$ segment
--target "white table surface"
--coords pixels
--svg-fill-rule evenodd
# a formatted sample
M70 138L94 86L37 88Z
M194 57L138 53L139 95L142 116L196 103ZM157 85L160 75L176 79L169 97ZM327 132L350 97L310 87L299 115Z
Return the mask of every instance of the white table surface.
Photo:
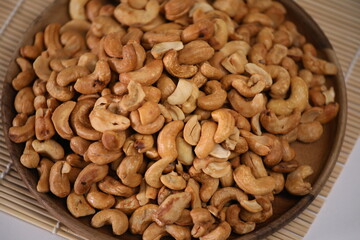
M360 141L359 139L340 176L337 180L330 194L307 234L304 240L356 240L360 239L360 175L358 171L360 171ZM0 211L0 239L5 240L16 240L20 239L33 240L45 239L48 240L62 240L63 238L4 213Z

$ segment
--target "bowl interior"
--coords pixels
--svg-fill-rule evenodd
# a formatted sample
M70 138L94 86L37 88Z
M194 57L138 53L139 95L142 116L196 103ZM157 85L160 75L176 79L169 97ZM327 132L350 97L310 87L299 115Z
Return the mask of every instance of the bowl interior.
M252 239L264 237L280 228L297 216L301 211L307 207L320 191L322 187L325 183L337 159L340 149L345 130L346 120L346 92L342 73L340 70L338 75L327 79L334 86L336 93L336 100L340 105L340 111L338 117L330 123L325 126L323 136L317 142L310 144L295 143L292 145L296 150L297 155L296 159L301 163L310 165L314 169L314 173L309 179L313 186L313 190L310 194L303 197L299 197L293 196L284 192L276 196L273 206L274 210L274 215L266 222L258 225L255 231L249 234L243 236L231 235L231 239ZM23 150L24 144L14 144L9 140L7 132L16 113L13 104L16 93L11 85L11 80L20 72L15 60L19 55L18 50L9 65L3 88L2 105L2 113L4 128L4 133L10 154L19 173L31 192L44 207L55 217L64 224L75 232L84 237L91 239L117 239L112 235L110 227L106 227L99 229L95 229L90 226L90 217L76 219L69 213L66 207L66 200L55 197L51 194L37 193L36 186L38 178L35 170L28 169L22 166L19 160ZM340 67L334 54L331 45L325 35L318 26L294 1L279 0L287 8L288 14L288 18L297 24L299 31L306 36L307 40L315 45L318 50L328 59L336 63ZM31 43L36 32L43 31L46 25L53 22L64 23L69 20L69 16L67 12L68 0L58 0L46 9L23 36L23 40L19 46ZM141 237L125 234L122 239L141 239Z

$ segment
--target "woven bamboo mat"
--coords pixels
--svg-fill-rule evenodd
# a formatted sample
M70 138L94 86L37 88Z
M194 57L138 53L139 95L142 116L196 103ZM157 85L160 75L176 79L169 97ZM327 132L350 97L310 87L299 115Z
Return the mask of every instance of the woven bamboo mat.
M360 133L360 27L360 2L356 0L316 0L296 0L315 19L325 32L334 47L345 75L348 97L348 120L345 138L337 163L330 177L319 195L308 208L295 219L283 228L267 238L272 240L281 239L303 239L330 192L333 185L340 174L353 147ZM2 128L2 124L0 121L0 210L53 233L68 239L84 239L75 234L55 219L43 208L39 204L29 192L13 166L5 143ZM0 87L2 85L10 59L23 34L27 29L29 25L53 0L0 0Z

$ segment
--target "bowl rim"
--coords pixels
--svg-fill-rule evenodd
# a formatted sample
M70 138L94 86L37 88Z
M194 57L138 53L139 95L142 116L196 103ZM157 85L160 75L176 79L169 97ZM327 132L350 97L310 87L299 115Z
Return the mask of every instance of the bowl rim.
M341 104L337 118L336 126L335 139L325 166L320 173L310 193L304 196L292 207L278 218L261 228L253 232L234 238L240 240L260 239L267 236L283 227L290 221L297 217L302 211L306 209L319 194L322 188L328 179L337 161L345 134L347 118L347 99L346 86L343 73L339 62L332 45L327 37L315 20L295 1L281 0L275 0L282 3L287 9L291 8L303 17L306 26L318 33L319 41L321 49L329 60L337 65L339 71L336 77L336 84L338 85L337 98ZM4 138L10 154L10 157L23 181L31 193L45 208L49 213L73 231L90 239L98 239L90 232L95 231L100 235L100 239L106 238L109 239L117 239L99 231L83 223L69 213L59 214L58 210L63 210L53 202L48 193L40 193L36 191L36 186L25 177L24 171L28 170L20 164L19 159L16 159L9 147L14 144L9 140L8 133L9 123L4 122L6 113L4 103L4 91L1 97L1 106ZM52 8L56 4L69 2L67 0L57 0L47 6L29 26L23 35L27 35L43 17L45 12ZM16 52L14 52L8 65L6 74L4 78L3 87L8 84L11 73L9 67L19 55L18 50L29 39L23 39L16 47ZM83 227L78 229L79 224Z

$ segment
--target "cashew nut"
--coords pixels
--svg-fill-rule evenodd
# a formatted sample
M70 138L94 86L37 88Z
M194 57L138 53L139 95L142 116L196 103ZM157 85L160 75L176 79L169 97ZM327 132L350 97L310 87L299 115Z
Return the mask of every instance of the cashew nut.
M112 227L113 233L116 235L121 235L127 231L129 225L127 216L121 211L117 209L106 209L98 212L92 217L91 221L91 225L96 228L99 228L105 225L111 225Z
M292 194L302 196L307 194L312 190L311 183L307 182L303 180L312 174L313 174L313 170L310 166L306 165L301 165L303 166L299 166L296 170L289 174L288 175L286 179L285 186L286 190Z

